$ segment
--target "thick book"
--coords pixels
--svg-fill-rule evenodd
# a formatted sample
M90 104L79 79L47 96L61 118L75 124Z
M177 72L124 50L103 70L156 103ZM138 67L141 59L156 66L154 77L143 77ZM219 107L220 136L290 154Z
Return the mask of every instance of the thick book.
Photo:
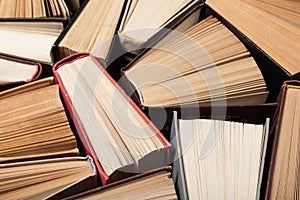
M0 199L61 199L96 187L97 185L96 171L92 159L89 157L68 157L64 158L56 158L33 161L8 163L9 164L0 164L0 174L1 186Z
M136 173L139 173L159 167L167 165L170 158L169 153L170 144L153 124L130 98L125 93L104 69L96 58L87 53L79 53L64 59L57 63L53 68L55 77L60 87L63 98L82 144L85 153L93 158L98 169L102 184L120 179L121 177Z
M140 199L177 199L176 193L175 191L173 182L171 178L171 167L162 167L142 174L136 175L132 177L98 188L76 195L67 198L64 200L71 199L87 199L91 198L98 199L133 199L131 200Z
M261 199L261 190L268 138L269 126L269 119L265 119L265 122L256 124L210 119L186 118L183 116L179 119L175 111L171 135L171 141L176 151L175 152L173 167L173 179L175 183L177 192L180 199L257 199Z
M293 199L298 198L299 188L298 178L299 174L299 163L298 159L299 155L299 147L298 143L300 134L300 114L299 116L300 108L299 104L300 94L300 81L294 80L289 80L284 83L278 100L278 107L272 125L272 138L273 142L270 151L271 152L270 163L267 175L267 182L265 199Z
M37 19L17 19L13 20L5 19L0 19L0 54L5 55L41 63L42 64L50 66L54 64L54 59L51 51L53 45L64 28L64 20L58 19L39 18Z
M209 16L174 39L156 48L152 49L136 59L123 69L123 77L120 82L129 95L135 96L139 105L146 107L173 107L193 105L208 106L220 106L252 105L265 103L268 93L267 85L258 65L251 54L243 44L223 23L213 16ZM126 88L134 88L131 91Z
M0 121L1 125L0 132L0 163L6 163L27 160L35 160L43 158L75 156L79 154L76 138L72 131L63 105L59 95L59 88L57 84L54 84L53 78L48 78L46 79L26 84L0 93Z
M0 91L1 91L14 87L18 86L22 84L27 83L34 81L39 78L42 72L42 69L41 64L35 62L31 62L19 59L16 59L12 57L8 57L6 56L0 55Z

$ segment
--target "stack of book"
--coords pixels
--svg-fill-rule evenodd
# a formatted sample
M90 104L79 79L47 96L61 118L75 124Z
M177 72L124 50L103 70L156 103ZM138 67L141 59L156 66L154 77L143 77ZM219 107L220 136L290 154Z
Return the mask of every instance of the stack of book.
M1 0L0 5L0 145L0 199L214 199L297 199L299 191L299 166L300 108L297 103L300 98L300 62L298 54L300 46L299 2L279 0L234 0L229 4L221 0L166 0L162 1L144 0L28 0Z

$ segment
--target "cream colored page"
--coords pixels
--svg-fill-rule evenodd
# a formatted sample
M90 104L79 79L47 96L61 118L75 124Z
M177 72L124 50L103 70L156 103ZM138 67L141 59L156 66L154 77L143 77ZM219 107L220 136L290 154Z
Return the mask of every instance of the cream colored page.
M263 138L263 126L238 123L234 122L228 122L202 119L204 120L179 120L180 128L181 147L183 150L183 161L188 193L190 199L254 199L256 198L257 187L259 175ZM193 133L193 140L186 139Z
M66 89L68 94L71 99L73 106L77 113L81 122L84 126L84 130L94 150L96 155L99 160L104 171L109 175L122 166L122 164L118 157L122 157L122 149L118 147L114 139L110 137L109 130L98 115L97 111L94 106L95 104L90 92L89 89L81 87L85 84L82 82L76 86L76 81L79 81L78 77L78 73L74 72L70 66L66 65L64 68L60 68L58 71ZM133 163L129 156L127 159L127 163ZM92 114L93 117L89 117L88 113ZM66 70L69 68L70 70ZM105 149L105 151L102 150Z
M94 77L93 81L89 81L88 84L90 88L95 87L95 97L101 105L110 119L114 125L120 136L123 140L125 144L130 143L136 145L137 149L127 146L129 150L133 155L137 154L137 159L139 159L150 151L154 151L158 148L163 148L164 146L160 140L158 139L156 134L154 131L145 120L141 118L141 117L128 101L120 92L100 70L96 67L101 76L94 76L95 73L84 76L90 80ZM84 69L92 71L95 67L94 63L90 61L86 65ZM124 116L126 116L127 120L124 120ZM143 149L144 145L148 148ZM86 71L82 71L83 74ZM138 148L139 144L141 146Z
M32 78L35 73L37 69L37 67L33 65L25 64L11 61L2 59L0 59L0 84L3 83L16 82L20 81L24 81Z
M52 46L56 40L58 36L50 35L45 35L30 33L16 31L12 31L0 28L0 52L1 52L21 57L47 62L51 63L52 61L50 54Z
M136 162L150 152L164 147L164 145L157 136L155 131L144 120L118 90L111 83L90 58L85 58L78 61L77 66L72 68L67 66L62 67L58 71L63 80L65 86L76 110L84 126L86 132L98 157L108 174L110 174L119 167ZM116 131L118 132L119 136L112 136L108 126L102 122L104 113L99 113L100 107L104 111ZM119 137L128 150L116 144ZM118 163L123 159L127 160L127 163ZM68 78L68 74L74 74ZM77 68L78 72L74 72ZM126 121L123 120L126 116ZM111 152L109 155L107 152Z
M187 4L192 0L175 0L177 1L167 0L163 1L157 0L140 0L137 4L132 13L130 17L127 21L122 31L123 35L128 35L129 38L134 38L139 41L145 41L149 38L165 23L174 15Z

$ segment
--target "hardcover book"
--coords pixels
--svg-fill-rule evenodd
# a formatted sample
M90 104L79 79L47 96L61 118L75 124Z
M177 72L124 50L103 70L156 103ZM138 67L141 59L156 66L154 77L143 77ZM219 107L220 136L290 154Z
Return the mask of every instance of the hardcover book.
M269 119L265 119L265 124L255 124L239 122L209 119L185 118L185 116L181 116L181 120L177 118L177 112L174 115L171 137L172 144L176 150L173 168L173 177L180 199L198 199L202 198L209 199L260 199L262 182L268 137L269 127Z
M86 154L91 156L94 160L101 178L102 184L116 180L128 174L140 173L163 166L167 165L170 158L169 152L170 144L153 124L124 92L104 69L95 57L86 53L79 53L65 59L57 63L54 67L54 75L61 89L62 95L78 134Z
M31 62L19 59L17 59L10 57L0 55L0 91L1 91L26 83L31 82L37 79L41 76L42 71L42 67L39 63Z

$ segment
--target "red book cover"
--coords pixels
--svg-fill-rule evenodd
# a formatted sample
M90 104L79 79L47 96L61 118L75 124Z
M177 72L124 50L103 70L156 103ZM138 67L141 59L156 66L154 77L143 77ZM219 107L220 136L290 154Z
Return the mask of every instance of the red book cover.
M88 53L77 53L66 58L62 60L54 65L53 70L54 76L59 85L62 95L64 101L66 105L68 111L70 115L70 117L74 124L77 132L82 144L84 152L92 157L95 162L102 184L105 185L108 181L110 177L105 173L101 164L97 158L96 154L87 136L83 125L72 103L71 99L57 70L65 65L86 57L90 57L103 73L109 80L125 98L129 103L139 114L144 120L153 130L160 139L164 145L167 152L167 161L169 165L170 161L170 149L171 145L163 135L154 125L144 113L140 109L126 94L123 90L108 73L97 60L97 59Z
M7 62L19 64L29 65L33 67L34 67L34 71L31 73L30 77L24 76L24 78L18 78L18 80L1 80L1 77L0 80L0 91L6 90L11 88L14 87L37 80L41 75L42 71L42 67L40 63L33 62L19 59L16 58L3 55L0 55L0 60L3 60L3 62ZM2 67L5 68L6 66L4 63ZM2 74L6 74L7 73L1 72Z

